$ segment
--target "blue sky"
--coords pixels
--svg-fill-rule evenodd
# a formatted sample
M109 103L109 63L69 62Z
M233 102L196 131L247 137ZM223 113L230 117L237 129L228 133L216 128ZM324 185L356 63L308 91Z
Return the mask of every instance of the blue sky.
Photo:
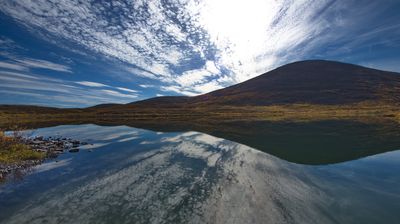
M289 62L310 59L325 59L342 61L387 70L400 72L400 4L398 0L371 1L367 0L228 0L117 0L113 1L45 0L2 0L0 6L0 104L30 104L63 107L84 107L102 103L126 103L151 97L166 95L197 95L247 80Z

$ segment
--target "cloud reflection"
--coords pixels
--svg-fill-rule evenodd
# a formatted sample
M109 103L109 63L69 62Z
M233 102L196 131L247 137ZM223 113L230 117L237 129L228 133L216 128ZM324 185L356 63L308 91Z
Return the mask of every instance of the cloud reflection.
M276 223L285 223L294 221L302 223L328 223L332 220L320 211L325 209L327 197L315 187L305 182L305 175L302 170L289 163L243 145L197 132L189 132L167 137L155 134L158 138L149 145L150 149L136 153L119 155L114 151L116 167L121 164L117 169L102 170L101 175L93 176L86 181L79 182L77 186L71 187L67 182L47 192L42 192L38 198L31 199L21 208L21 212L16 212L5 223L158 223L264 223L272 220ZM127 133L141 133L144 131L127 131L126 127L95 127L89 125L81 127L96 133L104 133L102 139L107 139L114 148L125 139ZM95 166L101 170L103 165L97 164L82 164L82 166ZM82 132L83 138L87 138L94 133ZM114 134L110 135L107 129L113 130ZM139 143L131 147L140 147Z

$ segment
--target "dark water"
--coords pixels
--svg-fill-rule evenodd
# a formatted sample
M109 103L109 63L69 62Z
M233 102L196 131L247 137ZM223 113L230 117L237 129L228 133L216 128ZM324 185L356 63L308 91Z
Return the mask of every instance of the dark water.
M207 129L209 134L193 131L158 132L124 126L101 126L91 125L68 125L37 129L31 135L64 136L92 143L81 148L80 153L66 153L35 168L20 180L12 180L0 185L0 223L398 223L400 219L400 153L395 130L374 128L369 131L367 127L351 125L343 132L325 128L330 125L299 127L282 125L278 127L252 125L252 133L244 126L226 127L222 130Z

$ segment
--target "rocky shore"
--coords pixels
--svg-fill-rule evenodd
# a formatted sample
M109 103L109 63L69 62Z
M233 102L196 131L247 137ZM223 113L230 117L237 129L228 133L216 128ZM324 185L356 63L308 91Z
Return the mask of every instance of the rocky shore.
M33 138L28 138L25 140L25 144L29 145L32 149L33 150L46 153L51 157L64 152L68 150L70 152L78 152L79 150L79 146L83 145L87 145L87 143L85 142L81 142L78 140L74 140L69 138L65 138L57 137L58 138L50 137L46 138L42 136L37 136Z
M79 147L83 145L87 145L88 143L75 140L68 138L57 137L52 137L34 136L36 137L24 138L20 139L20 142L28 146L31 150L42 153L45 155L43 159L27 160L9 164L4 164L0 163L0 180L5 178L11 174L20 173L36 165L41 164L45 160L49 158L56 158L60 154L68 151L72 153L79 152Z

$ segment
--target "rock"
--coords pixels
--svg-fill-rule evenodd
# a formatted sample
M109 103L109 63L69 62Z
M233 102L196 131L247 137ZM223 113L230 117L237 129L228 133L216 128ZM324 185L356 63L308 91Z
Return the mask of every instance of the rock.
M70 153L74 153L79 152L79 148L73 148L69 150Z
M62 153L64 150L64 148L55 148L54 151L59 152L61 151Z
M42 140L36 140L38 139L35 140L31 143L36 144L42 144L45 142Z
M79 147L80 143L81 142L77 140L72 140L74 141L71 141L73 149L74 148Z

